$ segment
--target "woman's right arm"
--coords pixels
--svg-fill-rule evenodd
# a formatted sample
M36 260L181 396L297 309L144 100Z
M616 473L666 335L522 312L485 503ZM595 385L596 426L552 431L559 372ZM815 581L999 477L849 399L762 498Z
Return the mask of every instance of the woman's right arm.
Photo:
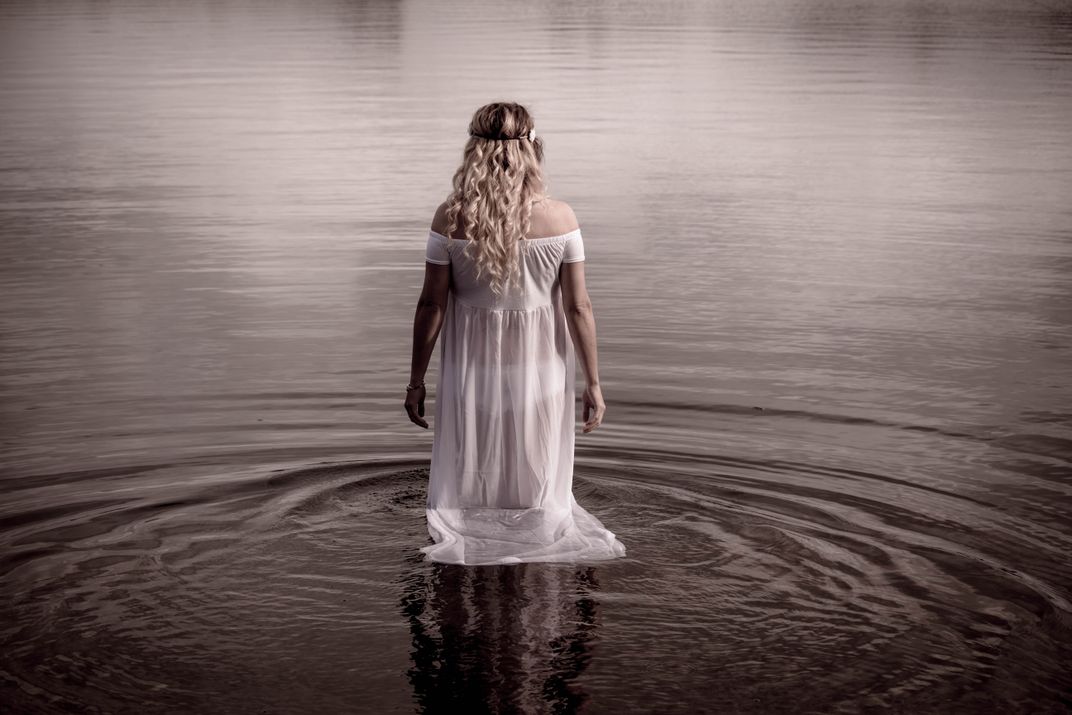
M582 432L589 433L601 424L606 410L599 381L596 330L593 307L585 285L584 260L561 263L560 273L561 297L570 335L583 368L587 383L582 399L582 418L585 422Z

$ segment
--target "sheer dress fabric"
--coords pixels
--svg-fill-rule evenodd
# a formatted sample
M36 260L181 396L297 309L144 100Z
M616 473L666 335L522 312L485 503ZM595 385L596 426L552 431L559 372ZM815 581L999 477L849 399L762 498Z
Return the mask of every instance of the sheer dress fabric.
M428 560L455 564L484 565L529 562L581 562L625 556L625 547L600 521L577 503L572 492L575 438L576 358L561 300L559 269L563 263L586 260L580 228L563 235L521 240L521 285L505 296L496 296L465 250L468 241L428 232L426 261L450 266L452 283L440 336L440 369L435 398L433 446L426 509L428 531L434 543L420 549Z

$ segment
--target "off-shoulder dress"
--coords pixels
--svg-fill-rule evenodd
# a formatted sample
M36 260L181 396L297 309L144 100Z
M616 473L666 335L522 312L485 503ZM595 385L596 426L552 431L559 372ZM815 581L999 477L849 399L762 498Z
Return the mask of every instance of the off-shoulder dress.
M520 248L521 286L505 296L496 296L466 250L468 242L429 231L426 248L426 261L451 266L451 289L440 334L440 367L435 399L433 445L426 508L428 531L433 543L420 549L430 561L470 565L605 560L626 555L624 545L594 516L577 504L572 493L576 420L575 394L576 358L561 300L560 269L563 263L586 260L580 228L562 235L523 239Z

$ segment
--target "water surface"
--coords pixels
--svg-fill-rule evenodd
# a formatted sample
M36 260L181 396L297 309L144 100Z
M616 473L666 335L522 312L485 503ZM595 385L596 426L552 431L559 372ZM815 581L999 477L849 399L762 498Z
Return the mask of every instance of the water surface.
M6 2L0 13L0 601L0 699L10 712L401 712L455 710L510 712L1064 712L1072 700L1072 566L1072 210L1072 8L1063 2L877 2L489 3L130 3ZM575 493L626 545L629 557L612 563L465 568L422 563L423 503L432 434L408 423L402 405L427 227L459 160L471 111L501 98L528 104L546 141L550 193L573 204L584 233L607 413L603 427L577 439Z

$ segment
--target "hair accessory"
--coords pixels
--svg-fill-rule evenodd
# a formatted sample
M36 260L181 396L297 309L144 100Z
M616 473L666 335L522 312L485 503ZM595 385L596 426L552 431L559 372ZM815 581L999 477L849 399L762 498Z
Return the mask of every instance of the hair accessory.
M477 137L488 140L501 141L519 141L526 138L530 141L534 140L536 136L535 128L532 128L525 136L519 137L497 137L487 136L471 132L470 131L470 136Z

